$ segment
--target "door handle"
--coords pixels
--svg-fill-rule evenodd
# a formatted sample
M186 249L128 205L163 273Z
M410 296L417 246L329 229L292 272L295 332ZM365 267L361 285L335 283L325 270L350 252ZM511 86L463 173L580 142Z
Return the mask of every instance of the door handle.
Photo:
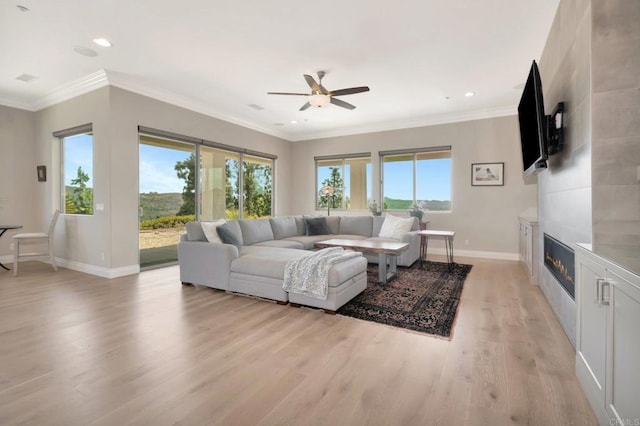
M609 305L610 303L610 291L611 283L607 281L603 280L601 286L601 291L600 289L601 295L601 303L604 305ZM605 287L607 291L606 294L606 299L605 296Z
M595 295L594 302L600 304L601 302L601 292L602 284L605 280L602 278L597 278L596 282L595 291Z

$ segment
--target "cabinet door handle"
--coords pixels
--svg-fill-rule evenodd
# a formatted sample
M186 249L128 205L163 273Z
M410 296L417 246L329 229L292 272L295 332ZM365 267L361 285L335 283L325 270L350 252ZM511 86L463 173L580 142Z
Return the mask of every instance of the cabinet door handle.
M609 305L610 303L610 286L611 286L610 282L603 280L601 286L601 291L600 289L601 295L601 301L602 305ZM606 299L605 296L605 287L607 290L606 295Z
M595 291L596 294L595 295L594 302L599 304L602 302L601 299L601 292L602 284L604 280L603 278L597 278L596 282Z

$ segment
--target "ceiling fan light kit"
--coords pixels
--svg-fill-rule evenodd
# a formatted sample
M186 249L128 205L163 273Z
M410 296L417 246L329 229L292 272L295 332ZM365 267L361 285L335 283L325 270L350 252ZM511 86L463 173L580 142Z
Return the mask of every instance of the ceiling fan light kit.
M329 105L331 101L330 96L322 94L314 94L309 96L309 102L312 106L320 108L325 107Z
M322 80L325 75L325 71L318 71L318 83L311 75L302 75L311 89L311 94L300 93L280 92L267 92L268 94L279 95L308 96L308 101L299 110L303 111L311 106L319 108L323 108L331 104L347 109L352 110L357 107L351 104L336 98L336 96L341 96L365 92L371 90L366 86L354 87L332 91L328 91L322 84Z

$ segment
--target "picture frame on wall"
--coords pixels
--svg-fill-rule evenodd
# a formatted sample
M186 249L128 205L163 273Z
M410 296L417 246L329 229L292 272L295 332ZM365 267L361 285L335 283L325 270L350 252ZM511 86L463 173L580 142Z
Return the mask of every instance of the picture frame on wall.
M504 162L499 163L472 163L471 168L471 186L504 186Z
M46 182L46 166L42 165L38 166L37 167L37 176L38 182Z

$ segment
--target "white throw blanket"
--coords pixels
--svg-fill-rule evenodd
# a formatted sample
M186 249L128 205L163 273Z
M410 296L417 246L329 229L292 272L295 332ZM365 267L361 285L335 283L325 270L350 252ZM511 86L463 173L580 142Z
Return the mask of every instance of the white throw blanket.
M347 251L340 247L322 249L311 255L293 259L286 264L285 268L283 290L295 293L318 299L326 300L328 293L328 272L332 265L354 257L362 256L361 252Z

